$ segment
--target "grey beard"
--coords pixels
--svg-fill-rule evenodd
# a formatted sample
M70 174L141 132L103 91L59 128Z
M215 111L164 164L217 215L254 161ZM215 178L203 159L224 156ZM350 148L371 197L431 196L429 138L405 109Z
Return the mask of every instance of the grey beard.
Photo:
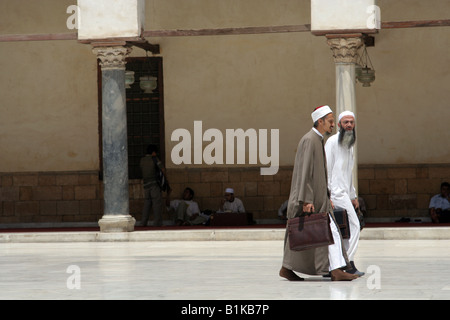
M339 136L338 141L339 145L342 145L348 148L351 148L354 144L356 141L356 136L354 128L352 131L346 131L345 129L341 128L339 132Z

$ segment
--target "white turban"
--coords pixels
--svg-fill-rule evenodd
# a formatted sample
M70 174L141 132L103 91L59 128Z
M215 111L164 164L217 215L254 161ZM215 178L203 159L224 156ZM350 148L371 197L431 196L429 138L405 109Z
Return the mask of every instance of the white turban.
M319 119L323 117L332 112L331 108L327 105L326 105L316 108L315 110L311 115L313 122L315 122Z
M338 118L338 122L341 122L339 121L343 118L341 117L348 116L353 116L351 117L355 118L355 116L353 112L349 111L345 111L341 113Z
M225 193L230 193L234 194L234 189L230 188L226 188Z

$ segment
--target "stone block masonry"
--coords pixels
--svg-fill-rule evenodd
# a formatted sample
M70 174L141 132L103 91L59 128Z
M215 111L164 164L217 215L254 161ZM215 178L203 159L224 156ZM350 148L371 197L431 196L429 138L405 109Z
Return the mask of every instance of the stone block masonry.
M0 224L32 223L95 222L102 216L102 185L98 178L98 172L44 172L40 173L1 173L0 178L0 195L1 199L0 216Z
M59 223L82 222L97 223L103 214L103 184L97 171L77 172L0 173L0 224L35 223ZM225 188L230 187L234 188L236 197L242 200L247 210L253 213L256 220L270 220L277 219L277 212L282 203L288 199L292 173L292 166L280 167L276 175L260 175L260 167L182 168L168 168L167 173L172 189L172 199L180 198L185 187L191 187L195 192L195 198L202 210L217 210L224 193ZM450 180L450 164L422 164L420 165L359 165L358 176L359 196L364 199L368 210L366 218L394 220L403 217L427 217L430 198L439 192L441 182ZM143 205L143 190L140 180L129 180L130 214L139 222ZM171 220L165 211L163 220Z
M358 172L359 196L364 198L368 212L367 218L383 218L389 220L394 220L403 217L414 218L429 217L428 208L431 197L440 192L440 184L445 181L450 181L450 164L421 164L417 165L360 165Z

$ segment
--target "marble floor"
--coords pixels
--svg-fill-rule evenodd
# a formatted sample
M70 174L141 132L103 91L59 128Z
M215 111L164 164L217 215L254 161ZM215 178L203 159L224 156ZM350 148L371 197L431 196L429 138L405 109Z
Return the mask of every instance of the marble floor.
M278 276L282 255L283 241L168 241L45 243L0 243L0 300L14 299L103 300L121 299L128 300L249 300L345 299L372 300L404 299L408 300L423 299L427 300L450 299L450 240L360 240L356 263L360 270L366 272L365 276L351 282L332 282L321 277L309 277L303 282L289 282Z

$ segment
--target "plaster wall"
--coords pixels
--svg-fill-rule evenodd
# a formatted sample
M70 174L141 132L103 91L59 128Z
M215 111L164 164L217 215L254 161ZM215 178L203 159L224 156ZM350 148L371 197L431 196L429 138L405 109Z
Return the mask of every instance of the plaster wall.
M313 36L310 32L246 35L148 38L150 42L160 44L164 67L166 151L166 167L182 168L171 161L170 152L177 142L170 141L171 133L178 128L188 129L193 134L193 121L202 120L204 130L215 127L224 133L226 129L279 129L280 166L292 165L298 141L312 126L310 114L314 107L325 104L335 107L335 70L331 52L324 37ZM1 86L0 105L0 172L46 171L99 170L97 72L96 59L90 46L67 41L0 42L0 82ZM450 81L450 27L381 30L376 36L376 46L368 49L377 77L372 86L366 89L356 84L358 140L359 164L396 164L447 163L450 156L448 126L450 93L447 86ZM231 0L227 1L212 0L146 0L146 30L193 29L310 24L310 1ZM0 29L2 34L71 33L76 31L67 29L68 7L77 3L70 0L24 0L20 2L8 0L0 2ZM408 1L378 1L383 21L448 19L449 2L436 0L426 1L412 0ZM132 56L145 56L144 50L134 48Z

